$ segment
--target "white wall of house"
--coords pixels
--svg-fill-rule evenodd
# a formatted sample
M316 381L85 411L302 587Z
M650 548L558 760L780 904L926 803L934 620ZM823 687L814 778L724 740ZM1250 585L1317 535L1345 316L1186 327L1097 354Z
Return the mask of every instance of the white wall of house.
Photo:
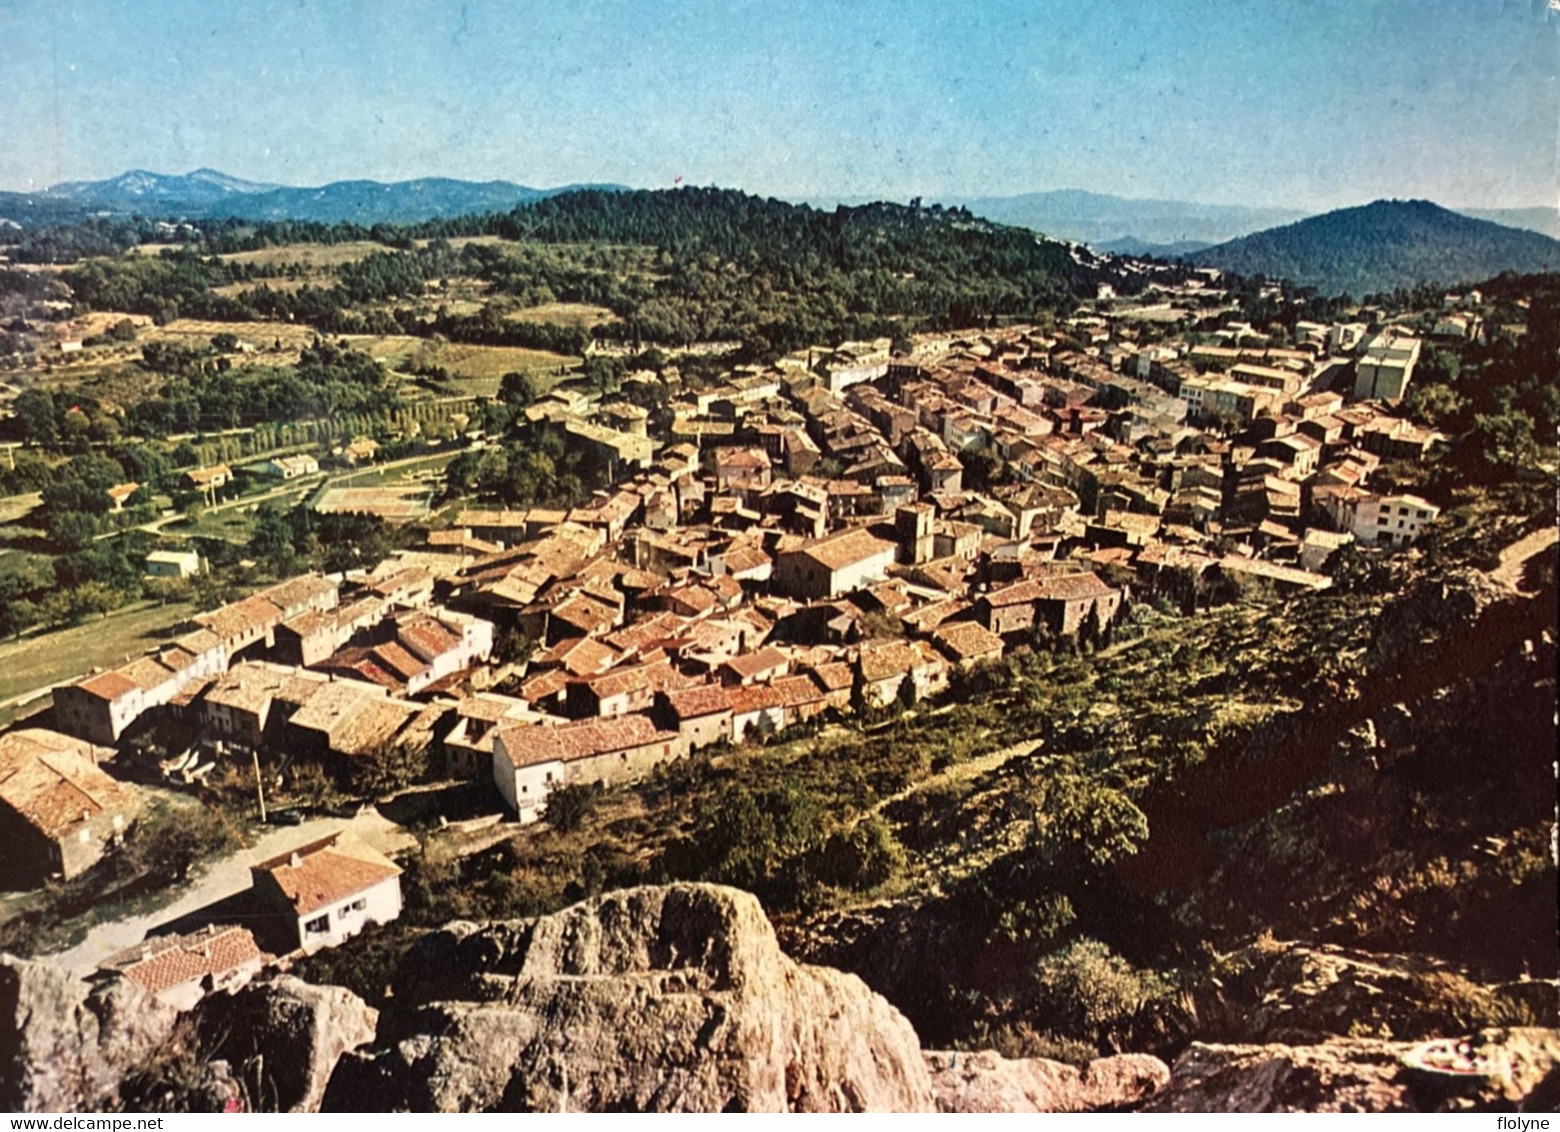
M891 546L880 552L831 572L828 590L831 597L857 590L870 583L874 583L887 577L888 568L894 563L896 550Z
M732 718L732 742L739 743L747 739L774 734L784 729L786 725L785 709L782 705L734 714Z
M298 919L297 927L300 948L311 953L325 947L334 947L362 931L370 923L385 924L397 919L403 910L399 876L392 876L350 897Z
M1360 499L1351 512L1346 512L1348 528L1362 544L1370 545L1403 546L1412 543L1438 517L1437 509L1398 497Z
M540 819L550 790L563 784L565 777L564 764L558 759L516 767L510 754L504 747L502 738L494 741L493 756L493 778L495 786L509 808L515 812L523 825Z

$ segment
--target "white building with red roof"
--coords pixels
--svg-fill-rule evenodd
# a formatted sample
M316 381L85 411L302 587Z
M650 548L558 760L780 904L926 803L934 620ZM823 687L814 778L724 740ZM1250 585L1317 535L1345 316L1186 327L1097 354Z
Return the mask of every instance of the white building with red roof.
M251 868L253 893L257 903L295 926L294 938L298 948L308 953L340 944L370 924L386 924L398 918L402 910L399 866L373 848L347 834L338 833L300 847Z

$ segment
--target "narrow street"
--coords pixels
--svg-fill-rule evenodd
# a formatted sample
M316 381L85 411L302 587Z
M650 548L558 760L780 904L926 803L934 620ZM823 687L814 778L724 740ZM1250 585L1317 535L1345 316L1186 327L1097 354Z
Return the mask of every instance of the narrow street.
M153 911L92 925L83 941L66 950L38 958L86 974L110 956L141 941L154 929L250 888L250 866L347 828L367 843L386 854L407 848L415 840L371 806L354 818L317 818L296 826L280 826L268 830L252 844L203 867L192 884L164 893L170 899Z

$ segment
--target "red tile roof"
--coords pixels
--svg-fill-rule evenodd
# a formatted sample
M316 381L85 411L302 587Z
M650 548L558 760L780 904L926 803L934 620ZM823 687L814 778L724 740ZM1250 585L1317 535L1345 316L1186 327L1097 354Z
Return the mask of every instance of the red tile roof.
M836 571L885 553L892 554L895 548L893 543L878 538L864 528L857 528L826 537L802 549L800 553L812 559L831 571Z
M109 671L82 680L75 686L104 700L113 701L138 690L138 685L116 671Z
M731 711L731 702L727 689L718 685L702 685L697 687L667 692L666 698L672 712L679 720L687 720Z
M938 627L932 635L934 641L955 659L962 660L994 654L999 656L1003 649L1003 641L1001 637L991 632L977 622L964 621L944 624Z
M556 726L529 725L501 730L498 737L504 751L517 768L555 760L565 762L662 743L669 743L681 740L679 733L659 731L645 715L631 714L608 719L586 721Z
M250 931L244 928L212 926L195 933L152 938L113 957L101 965L102 969L120 971L127 978L154 994L209 976L219 977L250 963L264 964L272 958L260 950Z
M400 875L402 870L386 857L366 845L338 834L304 846L255 867L255 871L269 874L300 917L368 890L386 880Z
M135 788L117 781L98 768L94 760L96 750L88 743L44 729L25 728L0 736L0 804L9 808L51 840L65 836L85 821L104 813L129 816L139 810L140 800Z

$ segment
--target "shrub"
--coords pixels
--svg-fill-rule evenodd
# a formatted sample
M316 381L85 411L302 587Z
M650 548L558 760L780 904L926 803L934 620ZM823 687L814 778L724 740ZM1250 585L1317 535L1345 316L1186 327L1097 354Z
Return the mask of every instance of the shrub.
M600 790L595 784L579 783L556 787L548 793L543 816L546 821L559 831L570 832L578 830L595 811L599 802Z
M878 887L899 876L905 868L906 855L888 822L874 813L848 829L836 831L824 844L821 855L820 871L824 880L849 888L862 891Z
M1178 992L1171 980L1156 971L1137 969L1098 940L1083 939L1043 959L1036 967L1033 982L1036 1014L1052 1022L1057 1031L1106 1051L1142 1047L1149 1044L1150 1032L1159 1029L1156 1015L1178 999Z

